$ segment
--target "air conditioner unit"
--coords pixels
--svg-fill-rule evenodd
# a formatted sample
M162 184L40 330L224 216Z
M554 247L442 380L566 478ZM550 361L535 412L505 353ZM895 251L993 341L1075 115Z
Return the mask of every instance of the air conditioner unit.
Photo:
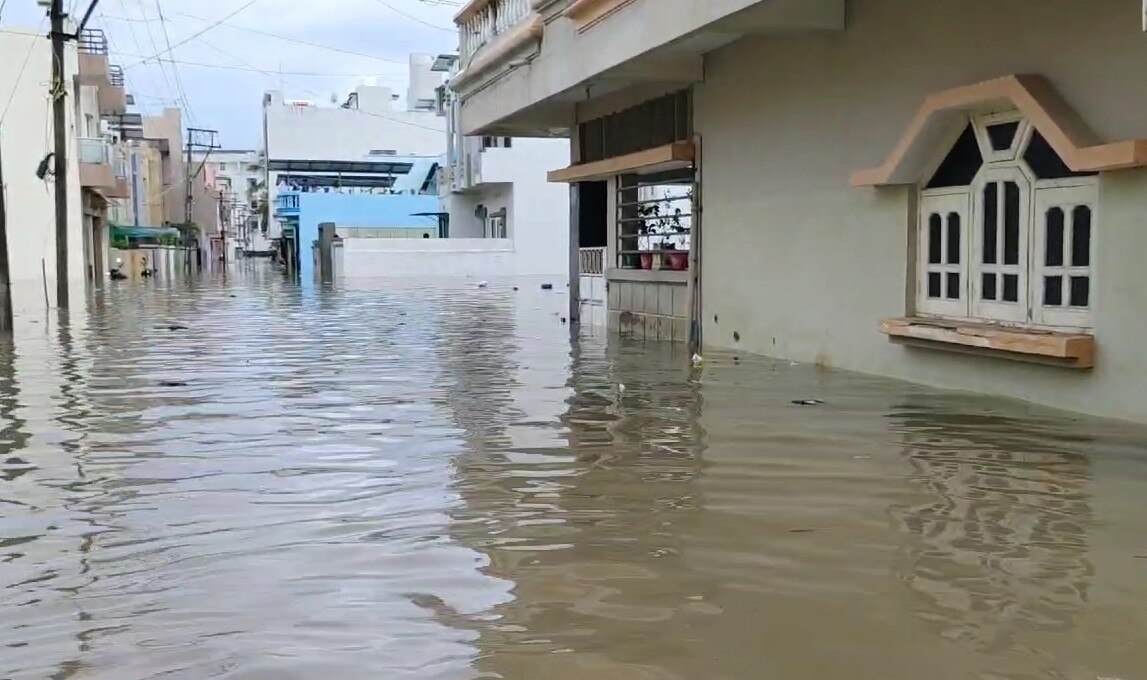
M474 213L476 218L483 220L485 220L488 214L488 208L480 203L476 208Z

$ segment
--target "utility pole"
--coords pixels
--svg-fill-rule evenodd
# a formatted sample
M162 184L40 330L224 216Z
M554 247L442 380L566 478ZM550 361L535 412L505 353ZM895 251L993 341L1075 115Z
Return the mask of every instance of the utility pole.
M66 102L66 87L64 73L64 49L66 40L73 37L64 33L64 21L66 14L63 9L63 0L50 0L51 47L52 59L51 93L53 112L54 150L55 231L57 302L58 309L67 309L69 305L68 272L68 200Z
M69 305L68 272L68 238L67 155L66 86L64 69L65 55L65 43L70 40L76 40L83 31L97 6L99 0L93 0L84 14L75 34L64 33L64 24L67 14L63 8L63 0L49 0L50 35L52 59L50 92L53 110L54 145L53 152L54 168L55 220L57 304L59 309L67 309Z
M2 139L0 139L0 336L11 336L13 324L7 231L7 221L5 187L3 179L2 150Z
M194 207L193 180L197 178L200 171L210 155L211 151L220 148L217 139L218 131L205 129L188 127L186 131L187 135L186 150L186 161L187 165L186 176L185 211L185 225L189 232L193 221ZM204 159L198 169L193 170L193 150L200 150L205 151ZM196 240L197 254L200 253Z

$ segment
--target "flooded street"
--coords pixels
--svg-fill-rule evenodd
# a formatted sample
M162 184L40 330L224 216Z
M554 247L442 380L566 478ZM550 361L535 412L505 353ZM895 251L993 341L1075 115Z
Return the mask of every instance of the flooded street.
M70 323L20 318L15 347L0 354L0 678L111 680L467 678L669 680L1146 679L1147 675L1147 428L1078 417L1019 404L733 354L714 354L695 372L680 346L569 338L563 293L495 280L488 287L379 281L327 290L292 287L268 269L251 266L222 281L112 285Z

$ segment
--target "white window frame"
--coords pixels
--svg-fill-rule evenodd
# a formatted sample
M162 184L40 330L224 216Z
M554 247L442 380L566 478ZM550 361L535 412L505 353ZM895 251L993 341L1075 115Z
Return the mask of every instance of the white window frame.
M919 189L916 233L915 314L1003 325L1091 332L1096 301L1096 244L1099 237L1098 176L1038 180L1022 158L1034 134L1034 126L1014 110L973 116L971 123L985 163L968 186ZM1020 226L1017 265L1004 265L1004 195L1002 183L997 202L997 264L983 264L983 190L988 183L1014 181L1020 188ZM960 214L962 253L959 265L948 265L946 218L943 234L942 265L929 264L929 217L935 212ZM1055 206L1065 210L1064 267L1046 267L1046 212ZM1091 211L1089 264L1084 267L1071 266L1073 210L1085 204ZM928 272L961 273L961 291L959 300L928 298ZM1007 122L1020 123L1010 149L996 152L991 146L986 127ZM1047 307L1043 304L1044 276L1064 276L1063 307ZM1090 280L1087 308L1070 308L1070 276L1087 276ZM983 274L998 274L996 300L982 300ZM1017 302L1004 302L1004 274L1017 275ZM929 177L951 150L950 144L930 170ZM947 296L947 276L942 277L941 294Z
M1098 190L1092 177L1090 182L1037 187L1034 193L1034 216L1035 224L1032 253L1033 263L1033 282L1031 296L1033 320L1036 324L1053 327L1088 328L1092 326L1096 292L1094 266L1095 268L1098 213ZM1047 239L1045 215L1056 206L1064 211L1063 266L1046 266L1046 249ZM1074 266L1070 260L1073 249L1075 208L1086 205L1091 211L1088 266ZM1090 278L1088 307L1070 307L1070 279L1073 275ZM1063 306L1048 307L1043 304L1045 276L1063 276Z
M969 195L965 188L941 188L922 192L919 204L919 215L917 237L916 311L922 314L938 316L967 316L968 306L968 244L971 234ZM960 217L960 240L961 251L959 263L949 265L948 238L948 216L954 213ZM930 217L937 213L942 216L942 235L941 264L930 263ZM947 298L947 273L959 273L961 286L958 299ZM933 272L941 274L941 298L929 298L928 275Z
M973 203L970 275L972 282L971 316L978 319L1022 323L1029 321L1029 297L1028 274L1030 259L1030 235L1032 183L1024 171L1017 167L1007 166L983 169L972 185ZM1004 211L1005 205L1003 188L1005 182L1015 182L1019 188L1019 223L1017 264L1004 265L1005 219ZM992 183L999 183L996 206L996 264L982 263L984 242L983 207L985 187ZM983 274L997 274L996 300L984 300L983 295ZM1015 302L1004 302L1004 275L1017 275L1017 297Z

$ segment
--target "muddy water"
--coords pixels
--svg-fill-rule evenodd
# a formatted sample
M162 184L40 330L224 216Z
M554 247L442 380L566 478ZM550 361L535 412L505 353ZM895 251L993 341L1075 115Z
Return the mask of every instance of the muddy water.
M117 286L63 326L50 319L22 318L15 346L0 354L0 678L169 679L521 678L882 680L1147 678L1147 430L783 362L713 354L699 372L672 346L622 344L588 336L573 344L559 319L564 300L535 286L372 283L333 290L299 290L258 269L221 281Z

